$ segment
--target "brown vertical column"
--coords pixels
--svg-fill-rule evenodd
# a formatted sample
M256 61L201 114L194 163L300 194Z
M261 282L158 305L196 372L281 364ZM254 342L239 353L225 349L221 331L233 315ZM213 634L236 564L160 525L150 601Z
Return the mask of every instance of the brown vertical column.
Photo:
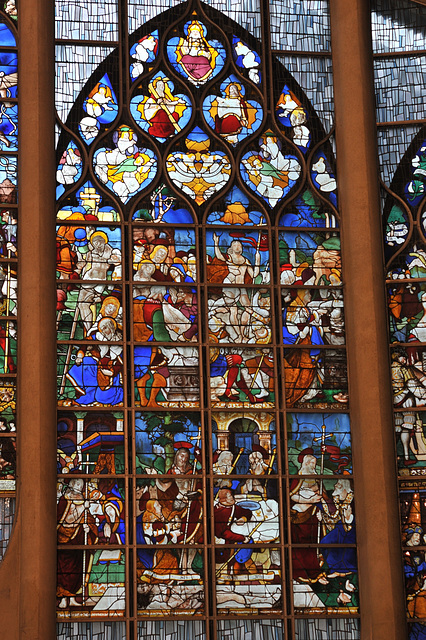
M382 252L382 233L380 209L370 17L370 4L368 0L330 0L336 124L336 137L344 274L346 283L345 300L350 397L352 424L360 586L361 633L363 640L403 640L406 636L394 445L392 401L387 333L387 319Z
M54 205L55 201L54 108L54 2L50 0L32 0L21 7L19 18L20 47L19 52L19 219L18 223L19 251L19 338L18 349L19 505L20 513L19 640L52 640L55 636L56 495L55 486L56 465L55 428L56 424L55 281L55 254Z

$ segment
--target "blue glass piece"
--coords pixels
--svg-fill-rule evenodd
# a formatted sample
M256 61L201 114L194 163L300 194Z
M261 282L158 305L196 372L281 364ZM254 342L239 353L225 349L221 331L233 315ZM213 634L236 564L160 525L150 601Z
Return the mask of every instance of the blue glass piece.
M66 188L79 180L82 174L83 164L80 151L74 142L69 142L66 149L63 153L57 168L56 176L56 180L58 184L56 191L56 198L58 199L64 192Z
M8 102L2 102L0 105L0 150L16 151L18 148L18 105Z
M187 135L187 140L191 141L192 142L209 142L209 138L205 132L197 126Z
M2 51L0 54L0 98L17 98L18 67L18 61L17 54L12 52L6 52Z
M306 190L291 203L291 210L283 213L279 221L279 226L292 227L312 227L335 228L338 226L337 220L332 214L325 210L321 202L316 198L312 192Z
M276 106L276 112L279 122L290 131L293 142L301 149L303 153L306 153L311 144L311 134L309 129L306 125L308 118L308 113L294 93L289 89L287 85L284 85L282 92Z
M409 637L409 640L426 640L426 624L422 622L416 622L410 625Z
M174 84L161 70L148 84L149 96L136 96L131 100L130 109L132 115L136 122L143 130L162 142L180 132L189 122L192 112L190 99L182 94L173 94Z
M130 75L133 81L149 69L149 65L154 61L158 51L158 47L159 35L158 30L154 30L153 32L143 37L130 48L130 55L133 60L130 66Z
M252 100L245 100L245 87L239 81L236 76L231 75L221 84L220 89L222 96L211 95L206 98L203 103L203 114L208 124L213 130L230 144L235 145L243 139L254 133L260 127L263 117L263 111L260 104Z
M112 137L115 148L102 147L95 152L93 159L93 165L95 173L101 182L113 193L118 196L123 203L127 203L131 197L147 186L154 179L157 169L157 158L151 149L137 146L138 138L134 131L126 125L121 125L114 133Z
M337 185L335 176L328 160L323 151L320 150L315 153L311 167L311 177L314 184L323 196L329 199L332 204L337 208Z
M7 25L3 23L0 23L0 46L17 46L16 43L16 39Z
M425 194L426 176L426 140L425 140L414 157L411 162L411 167L412 179L405 185L404 192L406 201L413 207L417 206L423 198Z
M259 139L260 151L248 151L242 158L240 169L244 180L249 187L266 201L271 208L275 207L290 191L295 185L301 174L301 167L297 158L292 155L283 155L281 142L273 132L268 130Z
M200 22L194 19L184 25L184 37L175 37L168 41L167 46L167 53L170 61L174 68L185 78L194 85L198 87L213 79L223 68L226 58L226 53L222 44L216 40L207 40L207 28Z
M254 50L250 49L246 43L242 41L239 37L233 36L232 52L234 60L237 66L244 71L245 75L258 86L261 82L261 73L260 69L261 61L260 57Z

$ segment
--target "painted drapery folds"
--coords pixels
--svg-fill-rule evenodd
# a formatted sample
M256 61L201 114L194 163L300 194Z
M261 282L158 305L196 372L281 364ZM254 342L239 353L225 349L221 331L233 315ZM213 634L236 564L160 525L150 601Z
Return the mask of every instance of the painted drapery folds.
M410 638L423 638L426 633L426 593L424 587L426 575L425 555L426 543L426 523L424 511L426 494L426 450L425 446L426 400L425 354L426 350L425 311L426 256L425 249L425 178L423 166L426 160L426 132L424 127L413 140L400 164L390 188L385 188L384 213L384 227L386 270L386 283L389 311L389 327L396 449L399 480L402 548L407 602L407 617L410 622Z
M307 628L344 640L358 639L358 584L341 251L335 162L331 141L304 92L280 62L270 59L268 45L210 6L194 1L165 12L122 39L90 76L58 131L57 201L58 461L58 638L93 637L103 632L112 637L205 637L210 626L218 638L243 633L252 637L281 637L306 638Z
M17 319L18 254L17 247L18 157L18 109L17 88L18 84L17 61L17 12L14 1L0 6L0 280L1 284L0 301L0 562L5 554L11 535L15 511L16 449L17 428L16 417L17 337L18 324Z

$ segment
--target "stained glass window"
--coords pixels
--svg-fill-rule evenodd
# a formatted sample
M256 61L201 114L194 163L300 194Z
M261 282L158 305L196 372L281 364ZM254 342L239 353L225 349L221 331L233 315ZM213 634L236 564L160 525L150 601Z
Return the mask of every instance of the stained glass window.
M410 145L396 173L390 189L386 190L384 213L385 246L387 261L386 273L389 314L389 330L391 353L391 369L394 404L394 415L397 461L398 465L402 545L407 604L407 619L419 621L410 626L410 638L423 637L425 626L420 621L425 619L422 603L423 567L425 543L424 532L426 525L423 512L425 500L425 484L423 478L425 471L425 459L422 453L424 446L425 399L421 396L425 388L423 356L425 349L425 337L423 330L425 271L422 263L425 245L424 234L424 206L422 193L424 181L421 171L422 154L425 148L425 132L423 128Z
M15 512L16 452L16 440L17 436L16 419L17 336L17 279L18 275L17 244L17 192L18 110L17 87L18 83L17 62L17 12L14 1L2 5L0 12L0 205L0 276L1 284L0 307L0 496L0 562L6 552L11 535Z
M426 132L422 125L423 111L418 112L416 104L420 89L414 76L421 71L422 65L420 50L424 48L426 28L424 9L400 0L396 3L376 2L373 13L373 41L376 52L376 89L379 96L383 96L383 106L378 102L379 149L381 153L383 217L392 386L393 390L395 442L399 482L400 514L402 557L405 582L406 609L410 640L416 640L426 636L426 615L422 607L424 574L423 567L425 548L424 489L425 460L422 454L424 437L425 407L422 391L425 387L423 357L426 337L423 332L423 304L426 272L422 264L425 247L424 222L424 177L422 171L422 162L424 157Z
M99 8L99 20L88 24L81 5L57 3L57 144L58 533L57 638L226 638L230 637L359 639L359 606L350 417L345 343L344 284L332 125L333 113L327 2L272 3L270 13L255 3L169 3L146 6L130 1L127 7L111 2ZM119 12L128 16L129 34L116 25ZM306 71L311 56L318 74ZM282 12L289 18L283 32Z

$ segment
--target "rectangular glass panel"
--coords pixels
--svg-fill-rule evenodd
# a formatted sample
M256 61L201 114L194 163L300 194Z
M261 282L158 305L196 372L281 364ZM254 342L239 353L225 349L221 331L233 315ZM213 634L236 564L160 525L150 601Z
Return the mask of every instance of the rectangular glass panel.
M309 232L281 231L279 235L279 250L281 273L281 284L288 285L296 284L300 286L307 285L340 285L342 277L341 270L340 238L337 232Z
M9 259L17 257L17 211L16 209L2 209L0 213L0 258L7 258Z
M228 343L269 344L271 340L271 320L270 313L271 305L270 292L265 289L251 289L230 287L210 289L208 295L208 313L209 341L213 343Z
M198 348L194 347L163 346L159 347L135 346L133 350L135 383L136 405L154 408L165 407L181 408L186 407L199 407L200 392Z
M122 412L80 411L75 412L65 411L59 411L57 426L58 437L57 448L58 473L63 474L75 473L116 475L124 473L125 469L124 444L124 416Z
M99 622L79 622L67 623L61 622L57 624L57 640L126 640L126 634L125 623Z
M200 413L160 412L145 411L135 413L136 473L178 474L201 473L201 449L202 445L201 428L201 418ZM188 454L182 460L182 450Z
M58 382L58 405L63 406L101 406L108 405L121 406L123 402L123 385L121 373L123 366L122 353L124 348L119 344L96 344L88 346L68 345L62 344L58 346L57 368Z
M405 591L407 599L407 615L411 618L418 618L422 619L424 615L424 597L423 593L424 575L426 564L425 550L412 550L405 549L403 552L403 562L405 582Z
M269 619L261 619L259 620L219 620L217 623L217 636L218 640L241 640L244 638L247 640L284 640L282 620Z
M277 456L275 418L274 414L265 412L222 412L212 413L211 432L213 451L213 473L217 475L246 474L261 476L277 473Z
M271 34L271 48L292 50L313 51L330 51L330 26L327 0L273 0L270 4Z
M295 640L330 640L360 640L360 622L357 618L327 619L297 619L295 622Z
M236 479L230 480L216 479L214 493L214 517L215 539L216 545L268 544L280 542L279 525L278 482L274 480L267 480L250 477L246 479Z
M8 380L4 378L0 380L0 432L16 432L16 381Z
M426 475L426 448L425 444L426 412L418 412L407 409L408 410L395 412L394 416L396 443L397 462L400 476L421 476ZM395 385L398 386L397 392L399 398L399 389L401 389L400 394L404 393L401 381L395 381ZM394 374L399 376L399 365L393 367Z
M424 49L424 45L426 30L426 22L422 7L414 5L410 0L374 0L371 4L371 14L373 45L373 52L378 53L396 51Z
M145 286L139 285L133 287L133 337L136 342L145 342L149 341L158 342L193 342L197 340L198 334L198 308L196 290L191 287L180 286L172 287L159 285L155 286Z
M123 545L125 541L125 524L124 517L125 499L124 480L101 478L84 479L71 477L66 479L60 478L57 485L57 510L58 516L57 539L58 545Z
M58 341L74 339L76 340L103 341L117 342L122 340L123 321L122 312L122 288L117 286L102 284L91 284L62 285L58 283L57 288L58 301L57 306L57 337Z
M18 182L18 158L15 156L9 155L0 156L0 203L5 205L10 204L16 204L18 200L17 184Z
M137 549L137 588L138 608L137 612L139 617L152 617L153 613L161 614L161 616L184 615L188 617L204 614L204 586L203 582L204 566L203 552L193 547L181 548L175 548L160 546L152 549L148 547L141 547Z
M185 282L190 283L196 281L197 275L195 244L195 233L192 229L140 226L142 227L134 227L133 234L134 245L133 250L133 266L134 280L138 282Z
M9 491L15 491L16 466L16 438L1 434L0 437L0 492Z
M126 567L124 550L118 549L88 549L58 549L58 565L57 596L59 602L56 616L60 619L80 619L88 617L95 618L114 618L125 617L125 583Z
M55 0L56 17L55 22L55 34L57 38L87 40L101 40L106 41L118 39L118 13L117 0L104 0L101 4L95 0L85 0L77 2L72 0Z
M121 261L122 257L121 236L121 231L120 227L92 225L86 228L84 221L81 225L69 224L58 225L56 230L57 252L57 278L66 279L72 278L86 280L116 280L121 279ZM98 289L93 285L82 288L93 291L92 296L103 293L105 288ZM88 301L91 305L95 300Z
M238 544L238 548L216 547L215 554L216 588L216 603L218 615L252 615L281 613L282 604L281 599L281 567L280 550L276 548L266 547L258 549Z
M10 540L13 524L15 512L16 500L14 497L1 497L0 500L0 563L3 558Z
M272 408L275 402L274 385L274 363L272 349L252 349L248 348L236 349L217 347L210 347L210 394L212 406L218 408L247 408L251 407L266 408Z
M286 404L288 408L303 408L322 409L335 408L346 409L348 402L348 388L346 354L344 350L322 349L313 344L310 348L296 348L284 350L284 367ZM303 344L309 344L309 340L305 339Z
M202 621L189 621L183 620L175 621L169 620L165 621L161 620L149 620L145 621L139 621L137 625L137 640L204 640L205 636L205 623Z
M377 118L377 122L403 121L424 118L424 105L426 94L424 83L424 68L426 61L426 56L417 56L403 57L399 56L395 58L374 60L375 87Z
M283 344L295 344L309 336L310 343L318 345L324 344L343 345L345 341L344 309L343 290L332 288L327 289L282 289Z
M426 405L426 347L401 347L392 349L391 354L391 373L395 407L422 407Z
M269 283L269 251L268 236L265 231L258 232L254 231L230 231L222 229L206 232L207 270L207 280L211 283L233 284L237 285Z
M0 374L15 374L17 369L16 367L17 353L17 329L16 322L11 320L0 322Z
M426 283L414 283L405 284L394 282L396 283L388 286L388 297L390 332L390 342L426 342ZM411 255L412 260L410 262L412 270L424 268L421 259L421 255L417 256L417 264L413 262L416 258L416 253L414 250Z
M137 544L149 545L202 545L205 537L202 520L203 508L201 490L201 481L182 479L160 479L156 478L155 483L157 498L153 499L152 485L141 480L138 481L136 511ZM180 549L179 554L179 569L185 569L185 573L194 574L193 562L200 559L193 549ZM146 557L151 556L154 562L158 561L155 550L146 548L137 555Z
M309 413L287 413L288 441L288 469L290 474L308 475L314 472L323 475L346 474L352 472L352 460L350 423L348 414L335 413L331 414ZM310 470L304 468L303 461L305 453L309 453L315 460L315 464Z
M298 548L293 546L292 551L293 579L293 601L296 614L325 615L333 613L337 613L345 615L358 613L359 602L358 589L358 576L356 566L356 549L343 547L331 549L310 547ZM328 573L329 567L326 558L330 558L339 563L339 567L343 569L342 575L334 575L338 572Z
M11 102L0 102L0 150L5 151L17 151L18 147L18 104Z

